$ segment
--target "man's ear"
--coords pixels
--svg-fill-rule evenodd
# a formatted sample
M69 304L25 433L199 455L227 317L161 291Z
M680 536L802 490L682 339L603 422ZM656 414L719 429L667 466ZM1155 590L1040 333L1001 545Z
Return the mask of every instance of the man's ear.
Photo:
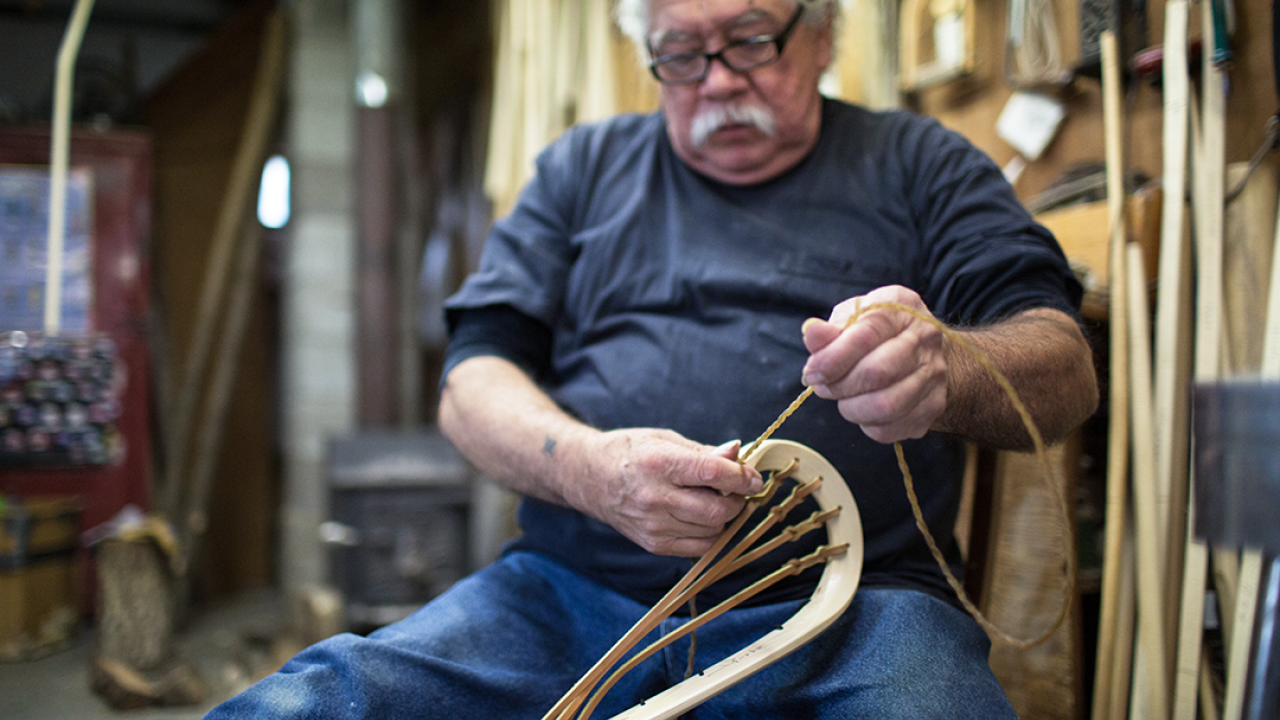
M830 19L817 31L817 58L820 68L824 71L829 68L834 58L834 40L833 36L834 30L834 19Z

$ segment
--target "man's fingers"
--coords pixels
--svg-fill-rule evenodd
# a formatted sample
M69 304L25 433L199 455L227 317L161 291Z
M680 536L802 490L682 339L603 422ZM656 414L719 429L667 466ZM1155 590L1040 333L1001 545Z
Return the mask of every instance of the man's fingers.
M680 471L672 474L672 481L677 487L692 488L705 488L717 491L722 495L749 495L760 491L764 485L760 473L753 468L738 463L736 459L740 441L735 441L710 450L697 453L690 457Z
M848 421L863 425L888 425L919 414L928 414L931 408L920 406L930 401L930 393L933 389L927 374L922 372L910 374L891 384L887 384L876 390L843 398L839 403L841 413Z
M934 326L912 313L877 306L883 304L903 305L929 317L929 312L918 295L904 288L889 285L835 306L828 322L806 321L804 341L811 354L803 370L802 381L820 397L837 401L843 418L862 427L868 437L881 441L920 437L927 431L946 405L945 372L941 334Z
M843 398L880 391L902 381L918 371L927 358L922 357L920 345L913 336L898 335L875 347L845 374L834 378L824 378L819 395L831 399Z
M843 325L818 318L810 318L801 325L802 336L807 350L812 353L819 351L827 346L838 337L843 329Z
M684 538L673 540L661 547L647 548L650 552L660 555L695 558L700 557L707 553L715 543L715 537L698 539L690 538Z
M710 491L696 489L686 490L684 501L673 504L669 511L670 517L682 525L677 532L684 536L702 537L717 534L725 525L739 514L745 505L745 500L739 495L724 496Z
M729 522L739 514L745 505L745 500L739 496L733 495L725 497L705 488L690 488L679 491L680 497L675 499L663 517L652 517L636 526L637 532L636 541L648 551L664 555L695 556L703 554L721 534Z
M713 454L726 459L736 461L741 447L741 440L732 440L718 446L712 450Z
M835 382L849 375L868 353L875 349L881 341L877 334L866 332L858 323L843 331L833 340L817 351L813 351L802 371L802 382L807 386L824 386Z

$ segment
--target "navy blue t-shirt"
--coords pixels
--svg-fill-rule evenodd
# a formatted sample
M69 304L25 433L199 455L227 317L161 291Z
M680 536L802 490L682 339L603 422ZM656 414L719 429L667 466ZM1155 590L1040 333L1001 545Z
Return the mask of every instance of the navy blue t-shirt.
M535 176L510 214L493 225L478 270L445 305L450 328L464 322L468 309L510 308L550 332L550 357L537 369L539 384L567 411L596 428L659 427L711 445L757 437L800 392L806 353L800 329L807 317L827 317L835 304L883 285L900 284L916 290L936 316L952 325L979 326L1036 306L1076 313L1082 293L1054 238L1028 215L993 162L961 137L931 120L903 112L877 112L825 99L819 142L807 158L776 179L752 186L730 186L697 174L675 155L662 114L626 116L573 128L539 155ZM834 403L813 397L774 434L820 451L840 471L858 503L865 534L863 586L915 587L955 602L914 523L891 446L874 443L841 417ZM690 560L648 554L609 526L564 507L525 497L518 512L523 534L514 546L539 551L644 603L654 603L690 567ZM960 439L933 433L904 446L928 525L955 559L952 534L964 457ZM476 353L502 353L503 336L451 348L446 368ZM771 590L768 600L808 596L819 569ZM699 604L706 607L754 579L748 575L707 591ZM814 539L777 552L792 557L822 540ZM764 575L777 562L765 561L754 575Z

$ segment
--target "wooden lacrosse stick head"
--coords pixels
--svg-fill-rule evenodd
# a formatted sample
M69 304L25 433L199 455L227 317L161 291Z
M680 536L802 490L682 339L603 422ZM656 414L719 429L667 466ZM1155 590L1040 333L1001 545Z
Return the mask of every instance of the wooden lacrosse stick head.
M864 557L862 525L854 499L842 477L826 459L815 451L796 442L770 439L762 443L744 463L763 472L783 468L793 461L799 461L793 477L807 479L822 477L823 483L811 496L823 511L840 508L839 514L827 522L828 545L848 544L843 554L826 562L822 576L809 601L780 627L712 667L616 716L614 720L657 720L676 717L795 650L831 625L848 607L858 586Z

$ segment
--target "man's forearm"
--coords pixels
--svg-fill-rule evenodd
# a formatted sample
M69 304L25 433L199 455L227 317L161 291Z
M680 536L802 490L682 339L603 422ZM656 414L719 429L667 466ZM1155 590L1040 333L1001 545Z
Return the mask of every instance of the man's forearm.
M739 514L746 503L744 496L760 491L763 482L757 471L736 462L737 445L713 448L691 441L669 430L644 428L598 431L565 414L518 366L500 358L483 356L461 361L448 375L440 407L440 426L460 450L488 475L519 493L573 508L611 526L649 552L694 557L706 552L729 521Z
M986 353L1012 384L1046 442L1055 442L1084 421L1097 407L1098 393L1090 348L1075 322L1063 313L1052 310L1030 310L994 326L963 332L964 338ZM946 341L947 372L947 407L933 429L957 434L982 445L1004 449L1027 450L1033 446L1023 422L990 372L959 343Z
M565 495L566 483L577 471L572 465L569 449L596 431L574 419L555 404L518 366L501 358L484 356L464 360L449 372L443 391L439 417L441 428L454 444L486 475L520 493L558 504L570 504Z

